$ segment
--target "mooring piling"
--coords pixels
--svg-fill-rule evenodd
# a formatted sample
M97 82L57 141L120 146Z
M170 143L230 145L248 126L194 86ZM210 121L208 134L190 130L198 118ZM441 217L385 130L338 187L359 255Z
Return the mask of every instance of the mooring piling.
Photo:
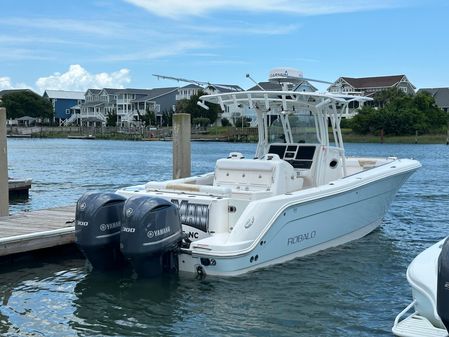
M8 172L7 149L7 145L6 114L6 108L0 108L0 216L7 216L9 213L9 199L8 176Z
M173 178L175 179L187 177L191 175L191 115L186 113L174 113L173 116Z

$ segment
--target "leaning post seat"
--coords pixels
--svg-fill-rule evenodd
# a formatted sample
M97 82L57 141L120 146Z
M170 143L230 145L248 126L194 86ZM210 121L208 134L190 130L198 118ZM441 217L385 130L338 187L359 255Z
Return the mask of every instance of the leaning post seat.
M221 187L231 187L233 191L243 191L254 192L269 191L271 195L276 195L299 190L302 186L302 179L296 177L296 174L292 166L275 154L267 154L261 159L246 159L234 153L225 159L219 159L216 164L214 180L214 186Z

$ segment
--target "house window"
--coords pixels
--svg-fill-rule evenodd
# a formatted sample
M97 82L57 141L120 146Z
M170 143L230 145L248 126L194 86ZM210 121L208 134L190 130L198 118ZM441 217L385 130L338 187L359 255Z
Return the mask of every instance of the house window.
M407 87L400 87L400 91L401 90L405 93L407 93Z

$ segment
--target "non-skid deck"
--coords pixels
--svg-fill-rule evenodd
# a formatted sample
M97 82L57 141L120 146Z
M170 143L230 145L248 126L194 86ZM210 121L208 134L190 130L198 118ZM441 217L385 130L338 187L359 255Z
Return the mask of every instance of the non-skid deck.
M18 253L21 253L73 243L75 239L74 232L75 205L21 213L10 216L0 217L0 256L5 256Z
M393 332L396 336L409 337L411 336L416 337L447 337L448 333L443 329L436 328L426 319L416 314L414 314L409 316L400 322L393 328Z

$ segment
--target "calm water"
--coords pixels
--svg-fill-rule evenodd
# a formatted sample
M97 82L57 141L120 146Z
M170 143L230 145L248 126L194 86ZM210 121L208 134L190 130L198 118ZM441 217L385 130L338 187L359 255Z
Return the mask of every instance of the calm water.
M381 145L347 144L347 154L359 155L414 157L424 165L400 190L380 229L360 240L307 257L235 278L195 280L175 277L153 280L136 280L126 274L88 274L83 261L73 255L68 258L47 258L41 263L25 262L1 268L0 291L0 335L5 336L389 336L395 315L412 299L405 277L406 267L415 255L449 233L449 147L442 145ZM132 142L76 140L17 140L8 140L10 176L34 179L29 201L12 205L11 212L25 211L73 203L87 190L113 191L118 187L171 177L171 142ZM193 174L212 170L216 159L237 150L251 157L255 149L255 144L192 143Z

